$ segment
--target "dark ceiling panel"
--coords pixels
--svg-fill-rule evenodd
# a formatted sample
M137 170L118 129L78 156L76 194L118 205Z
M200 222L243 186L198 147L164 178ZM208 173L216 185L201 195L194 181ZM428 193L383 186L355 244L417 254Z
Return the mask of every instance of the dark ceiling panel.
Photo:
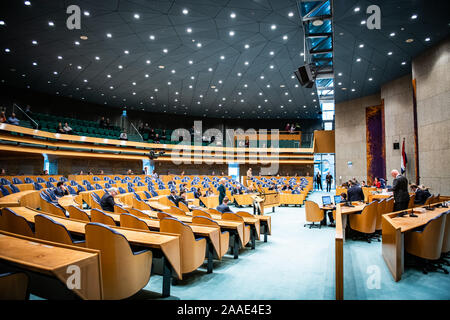
M309 89L300 87L292 72L303 64L303 29L295 0L183 0L99 0L93 1L31 0L31 6L24 5L23 1L2 1L0 19L6 23L0 26L0 69L2 82L7 84L120 108L139 109L150 111L215 117L268 118L319 118L316 88ZM334 0L334 54L336 97L337 102L377 92L383 83L409 72L412 58L449 34L448 1L441 0L430 2L415 0L338 1ZM365 8L372 4L379 4L382 12L382 30L369 30L360 22L366 17ZM67 30L66 25L66 7L73 4L81 6L81 30ZM418 19L410 19L413 13L418 14ZM80 40L81 35L88 36L87 40ZM361 7L359 12L353 11L356 6ZM405 39L415 39L410 44Z

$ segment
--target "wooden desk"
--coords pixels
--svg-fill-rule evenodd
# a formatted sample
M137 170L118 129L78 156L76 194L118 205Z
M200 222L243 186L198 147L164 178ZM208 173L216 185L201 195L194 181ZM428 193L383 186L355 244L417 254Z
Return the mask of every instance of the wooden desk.
M409 217L409 215L405 215L404 217L398 217L398 212L389 213L382 216L382 255L393 277L396 282L401 280L401 277L404 272L404 233L421 226L425 224L432 219L444 212L450 211L450 208L435 208L435 210L431 211L426 210L425 212L421 213L417 211L418 207L413 209L405 210L409 213L413 210L418 217ZM434 207L439 204L435 204Z
M149 249L161 251L163 255L163 261L166 268L171 267L179 279L182 279L181 268L181 260L179 236L174 234L160 233L148 231L139 231L132 229L117 227L111 227L118 232L124 235L131 244L151 248ZM35 215L40 214L51 217L55 221L62 223L69 231L75 234L85 236L85 226L88 222L77 220L75 220L54 215L23 207L18 207L14 208L9 208L17 214L24 217L28 222L33 223ZM164 275L163 284L163 296L170 295L170 273Z
M254 194L234 194L236 195L232 195L232 197L236 203L240 206L248 205L252 205L253 204L253 200L251 196Z
M204 204L206 208L216 208L219 204L219 196L213 195L214 196L204 197L200 197L200 201Z
M368 203L370 203L374 200L380 200L389 198L394 196L392 195L394 194L385 194L381 193L379 194L375 194L369 193L368 196Z
M264 215L264 212L265 208L272 208L272 212L276 211L275 210L275 207L280 205L280 194L277 192L272 192L268 191L270 192L262 195L260 196L263 197L263 201L259 203L260 205L260 209L261 215Z
M82 299L97 300L103 298L102 287L102 281L100 263L100 251L96 250L71 246L13 234L4 231L0 231L0 260L14 267L56 278L63 283L66 288L69 278L73 273L68 267L77 266L80 268L80 289L72 289L73 292Z
M26 190L28 191L23 191L11 194L0 198L0 208L5 207L9 207L28 206L34 208L40 207L40 198L39 191L35 190Z

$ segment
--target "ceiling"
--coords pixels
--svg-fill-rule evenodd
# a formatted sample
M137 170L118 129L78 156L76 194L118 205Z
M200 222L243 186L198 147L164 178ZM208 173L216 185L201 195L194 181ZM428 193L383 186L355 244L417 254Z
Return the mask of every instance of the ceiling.
M303 63L303 29L296 0L192 0L188 1L106 0L85 1L41 0L30 0L27 6L24 1L2 1L0 13L0 81L5 84L115 107L193 116L221 118L320 118L316 88L308 89L300 86L292 73ZM431 8L425 6L426 1L366 1L334 0L334 43L335 97L337 102L377 92L382 83L410 72L410 59L449 34L448 1L434 1ZM381 30L369 30L360 23L365 15L365 8L371 4L379 4L382 12ZM81 30L69 30L66 26L66 8L74 3L81 8ZM411 44L404 41L410 38L415 39ZM411 19L411 14L418 14L417 19ZM361 7L359 12L354 12L354 7ZM392 32L396 33L395 37L388 36ZM88 36L86 41L79 36Z

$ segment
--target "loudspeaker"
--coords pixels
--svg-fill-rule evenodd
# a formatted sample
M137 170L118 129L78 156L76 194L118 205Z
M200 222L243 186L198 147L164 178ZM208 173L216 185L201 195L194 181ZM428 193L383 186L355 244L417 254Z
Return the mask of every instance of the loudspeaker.
M400 149L400 144L398 142L394 142L396 143L393 143L393 149L396 150Z
M298 80L302 86L306 86L305 85L309 88L311 88L314 82L311 70L310 65L305 65L300 67L299 67L297 71L294 72Z

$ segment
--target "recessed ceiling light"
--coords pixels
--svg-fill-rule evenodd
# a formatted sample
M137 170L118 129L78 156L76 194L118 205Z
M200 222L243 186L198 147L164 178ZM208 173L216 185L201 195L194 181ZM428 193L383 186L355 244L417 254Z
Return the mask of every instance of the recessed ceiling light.
M190 79L193 80L196 78L193 76L191 76Z
M109 74L108 73L107 78L111 78L111 75Z
M90 16L90 13L88 11L84 11L84 15L86 16Z
M100 57L97 56L96 55L95 60L100 60Z
M369 78L368 81L372 81L373 79L374 78Z
M287 40L288 38L287 34L286 36L285 34L283 37L283 40Z
M190 60L187 62L192 65L194 63L192 62L194 61Z
M406 40L405 41L405 42L410 43L414 41L414 39L410 38Z
M366 20L362 20L360 24L362 25L366 24Z
M322 26L324 22L324 21L320 19L317 19L313 21L312 24L314 26L318 26L316 27L321 26Z
M24 1L24 3L26 6L30 6L31 4L31 2L29 1Z
M241 73L237 73L237 77L238 75L239 77L243 75Z
M264 75L262 75L261 74L260 79L264 79Z
M209 68L208 71L211 72L214 70L211 68Z
M272 65L270 65L270 69L273 69L275 67Z
M64 58L61 56L56 57L60 60Z
M364 44L360 44L359 47L359 48L363 48L364 46Z
M149 36L150 40L155 40L155 36L153 35L151 35Z
M9 48L5 48L5 52L9 53L10 51L10 49Z
M360 10L360 8L359 7L355 7L354 10L354 12L359 12Z
M289 12L288 15L289 17L293 17L294 15L294 13L293 12Z
M32 43L33 45L37 45L39 43L35 40L33 40Z
M220 59L223 60L225 59L225 56L220 56Z
M168 53L168 49L163 49L163 51L164 53Z
M122 65L118 65L119 70L120 69L123 69L123 66Z
M341 71L339 74L338 72L338 76L342 76L342 75Z
M235 34L235 32L234 31L230 31L229 34L229 36L234 36Z
M405 65L406 65L406 62L404 61L400 64Z
M84 79L83 82L87 83L89 81L86 79Z
M73 43L76 45L80 45L80 42L76 41Z
M198 48L202 47L202 43L198 42L200 43L197 43L197 47L200 47Z
M81 66L77 66L77 69L81 70L83 68Z
M146 64L150 64L152 62L150 60L146 60Z
M357 58L356 61L359 62L361 61L361 58Z
M411 17L411 19L417 19L418 15L417 14L413 14Z
M338 85L342 85L342 82L339 82Z
M54 71L53 74L56 75L59 73L56 71Z
M192 28L187 28L186 31L188 33L192 33Z
M391 33L390 34L391 38L392 37L396 35L396 34L397 33L393 32Z
M233 11L230 15L230 19L231 17L232 19L236 18L236 15Z
M270 51L269 53L270 55L274 55L274 51Z
M222 84L222 80L219 80L218 83L221 84Z
M129 52L130 51L126 50L125 49L124 54L129 54Z
M189 13L188 8L187 10L186 8L182 10L182 12L185 16L186 15Z
M176 72L176 70L172 69L171 72L173 74L177 73Z
M244 46L245 49L248 49L249 47L248 43L247 45L246 43Z
M391 55L393 54L393 52L389 52L386 54Z
M149 74L145 74L145 77L148 78L149 76Z
M278 27L274 24L272 26L271 24L271 29L274 30Z
M48 23L48 25L53 27L54 26L54 22L50 21ZM2 21L0 22L1 25L2 23L1 23ZM4 24L4 23L3 24Z
M32 63L33 66L37 66L37 63L35 62Z
M112 34L111 33L107 33L106 35L108 38L112 38Z
M244 62L245 65L249 65L249 62L247 61Z
M426 43L427 42L431 40L428 36L427 38L425 38Z
M172 83L170 81L166 84L171 85Z
M353 88L350 90L353 92L356 90Z
M137 19L141 18L140 17L140 15L138 14L134 14L134 18Z

